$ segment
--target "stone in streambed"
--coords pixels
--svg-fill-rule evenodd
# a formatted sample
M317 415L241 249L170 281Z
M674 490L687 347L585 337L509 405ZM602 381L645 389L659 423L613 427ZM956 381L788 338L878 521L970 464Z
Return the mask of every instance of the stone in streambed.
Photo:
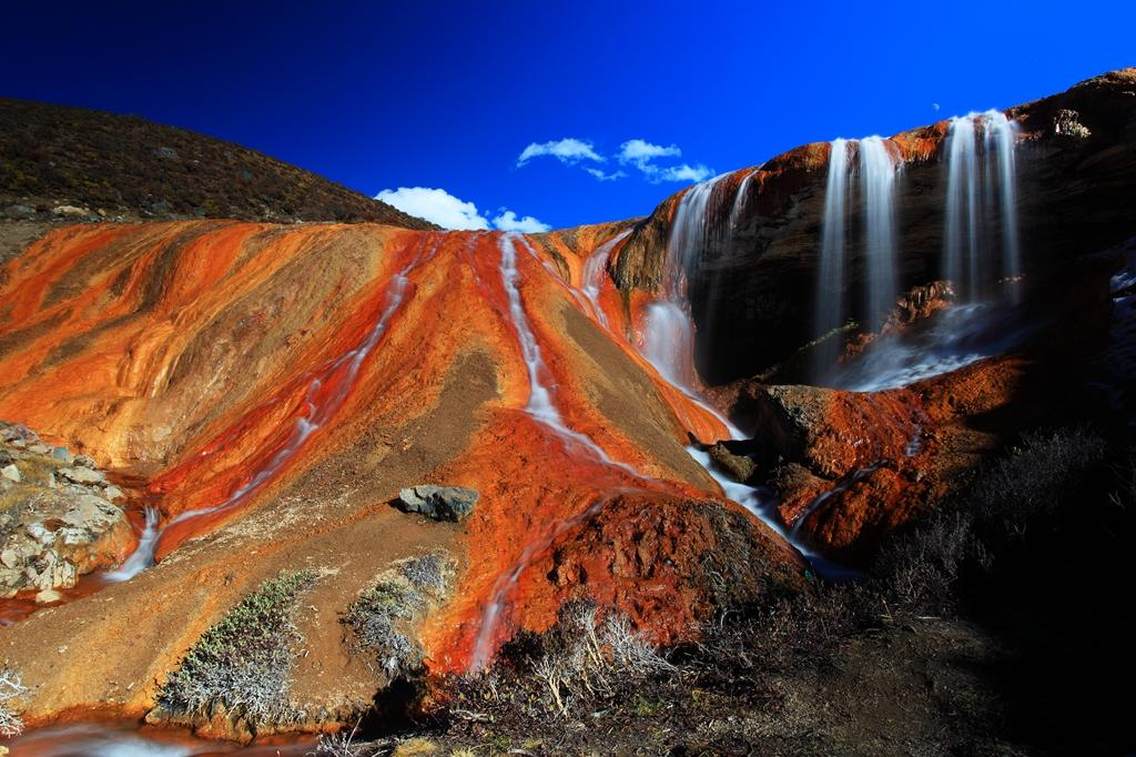
M709 455L717 467L736 481L746 484L755 475L757 468L756 462L748 456L734 453L723 442L718 442L709 448Z
M62 468L58 470L59 474L68 480L75 483L82 484L89 484L100 483L104 481L104 475L101 471L93 470L88 467L78 467Z
M416 512L436 520L444 520L459 522L465 519L472 511L479 498L479 493L472 489L462 487L427 485L420 485L400 490L397 506L407 512Z
M63 596L58 592L50 589L46 589L37 593L34 598L37 604L48 604L61 601Z

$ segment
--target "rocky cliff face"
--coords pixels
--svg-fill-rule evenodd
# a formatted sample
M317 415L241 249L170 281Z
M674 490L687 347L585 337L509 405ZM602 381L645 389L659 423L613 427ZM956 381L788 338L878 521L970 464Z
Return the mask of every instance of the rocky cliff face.
M692 278L689 289L692 311L699 327L699 367L713 384L748 377L785 361L815 337L813 319L825 184L830 145L821 143L802 146L758 166L734 172L716 185L709 202L707 242L699 273ZM1041 288L1071 260L1101 251L1129 237L1136 226L1136 211L1128 200L1136 189L1136 69L1124 69L1082 83L1065 92L1006 111L1022 127L1018 158L1022 248L1027 251L1026 282ZM945 152L947 121L893 135L889 141L904 163L896 197L899 264L897 272L902 291L941 279L946 181ZM658 288L665 267L666 245L680 193L665 200L630 236L610 271L623 291ZM857 236L850 234L851 284L858 287L865 278L864 253ZM849 218L859 218L863 209L856 200L848 210Z
M88 456L75 457L66 447L49 446L27 427L0 423L0 597L11 598L22 592L35 595L36 602L45 604L63 599L57 590L75 587L80 575L119 564L133 546L133 530L117 502L123 499L123 490L111 483ZM0 617L2 623L12 618Z

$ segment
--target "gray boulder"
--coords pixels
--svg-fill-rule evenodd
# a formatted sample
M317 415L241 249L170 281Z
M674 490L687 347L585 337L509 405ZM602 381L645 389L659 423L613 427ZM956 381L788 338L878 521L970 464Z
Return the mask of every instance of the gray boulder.
M426 485L419 485L400 490L398 504L401 509L407 512L416 512L436 520L460 522L470 515L479 498L479 493L472 489L461 487Z

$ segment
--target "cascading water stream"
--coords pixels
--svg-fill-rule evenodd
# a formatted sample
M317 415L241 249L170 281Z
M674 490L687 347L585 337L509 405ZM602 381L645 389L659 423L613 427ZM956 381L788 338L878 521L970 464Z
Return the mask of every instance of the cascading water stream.
M529 393L525 410L532 418L553 432L569 452L580 450L597 463L639 480L646 480L644 476L630 466L614 460L590 437L567 427L555 404L554 391L543 379L549 372L542 358L540 346L528 320L519 286L520 276L517 266L517 242L524 239L513 233L504 233L499 239L501 280L508 301L509 317L528 373ZM509 596L524 571L535 557L561 534L597 512L608 497L597 499L586 511L555 524L550 532L529 542L512 568L497 577L491 596L482 613L470 663L471 670L478 671L485 669L494 654L498 627ZM536 258L534 251L525 243L526 250Z
M948 181L946 203L946 224L944 238L944 277L954 283L958 295L970 298L974 294L971 290L977 277L972 275L978 259L977 198L977 144L974 117L952 118L950 123L947 150Z
M859 160L864 202L865 251L867 263L866 320L873 329L884 321L894 306L898 294L897 277L895 187L899 164L893 159L887 141L877 135L862 139L859 143Z
M631 229L627 229L599 246L584 264L581 277L581 290L590 302L597 321L605 328L608 324L607 319L599 301L600 294L607 264L613 249L631 233Z
M1017 137L1017 125L999 110L987 111L988 137L998 156L999 170L1002 227L1003 261L1003 276L1015 281L1021 274L1021 255L1018 220L1015 152ZM1012 296L1017 297L1016 285Z
M1015 153L1016 125L998 110L951 118L947 146L947 188L944 239L943 276L954 284L956 292L965 301L973 302L987 295L999 280L1015 281L1021 275L1021 256L1018 227ZM1000 246L1001 256L995 255Z
M647 306L641 353L656 369L661 377L722 423L733 440L745 439L744 434L726 418L702 398L683 378L694 375L693 343L694 329L685 304L683 287L672 287L665 290L664 299ZM777 512L772 492L733 481L716 469L707 451L692 445L686 450L719 485L725 495L752 513L802 555L818 573L830 578L844 577L848 573L813 551L784 526ZM705 232L708 227L708 202L715 179L690 189L677 209L667 247L667 269L682 275L694 269L705 246ZM672 275L670 281L681 280ZM696 213L702 218L691 218Z
M159 528L157 509L146 508L145 526L135 550L119 568L104 575L105 579L112 582L127 581L153 565L155 549L165 531L173 525L233 508L273 478L301 449L312 434L331 420L344 403L354 384L364 360L379 342L395 313L404 301L409 282L409 273L423 261L420 254L393 277L386 291L384 309L362 341L353 348L329 363L320 372L320 376L327 378L346 366L342 379L337 382L333 392L321 397L324 379L317 376L309 382L305 398L305 414L294 422L292 433L283 447L245 483L216 505L184 511ZM436 244L427 257L437 251Z
M154 564L154 554L159 534L159 511L153 507L146 507L144 511L144 526L137 546L119 568L103 575L104 579L110 582L120 582L129 580L147 568Z
M815 310L816 336L821 337L840 327L845 317L844 293L846 273L846 207L848 190L849 148L847 140L839 138L831 141L822 224L822 237ZM838 340L829 338L819 345L814 356L813 376L821 377L829 371L838 357Z
M756 171L746 175L741 181L737 189L729 218L729 230L731 234L735 234L742 215L745 209L748 197L748 191L749 185Z
M540 346L529 324L519 291L515 234L507 233L502 235L499 244L501 255L500 267L502 280L509 304L510 319L515 331L528 374L530 391L525 410L534 418L557 434L565 443L582 447L601 463L619 468L636 477L640 477L639 473L629 466L612 460L602 448L586 435L570 429L564 422L554 403L552 390L544 381L542 374L549 373L541 355Z
M680 200L673 219L667 245L664 275L664 289L667 300L675 304L686 305L686 284L688 277L696 273L708 238L710 212L710 202L716 186L726 175L720 175L689 188Z

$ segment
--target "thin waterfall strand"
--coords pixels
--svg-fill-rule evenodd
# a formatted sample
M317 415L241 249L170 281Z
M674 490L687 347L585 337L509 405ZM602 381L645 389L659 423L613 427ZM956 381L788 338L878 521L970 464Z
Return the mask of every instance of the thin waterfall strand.
M844 319L844 294L846 271L846 213L849 146L847 140L838 138L831 143L822 228L821 248L815 311L816 335L820 337L839 327ZM832 367L837 357L838 340L828 339L817 351L814 372L818 377Z
M895 188L897 167L885 140L877 135L860 140L860 167L864 198L865 234L867 266L866 320L873 328L884 321L894 306L898 293L897 277Z

